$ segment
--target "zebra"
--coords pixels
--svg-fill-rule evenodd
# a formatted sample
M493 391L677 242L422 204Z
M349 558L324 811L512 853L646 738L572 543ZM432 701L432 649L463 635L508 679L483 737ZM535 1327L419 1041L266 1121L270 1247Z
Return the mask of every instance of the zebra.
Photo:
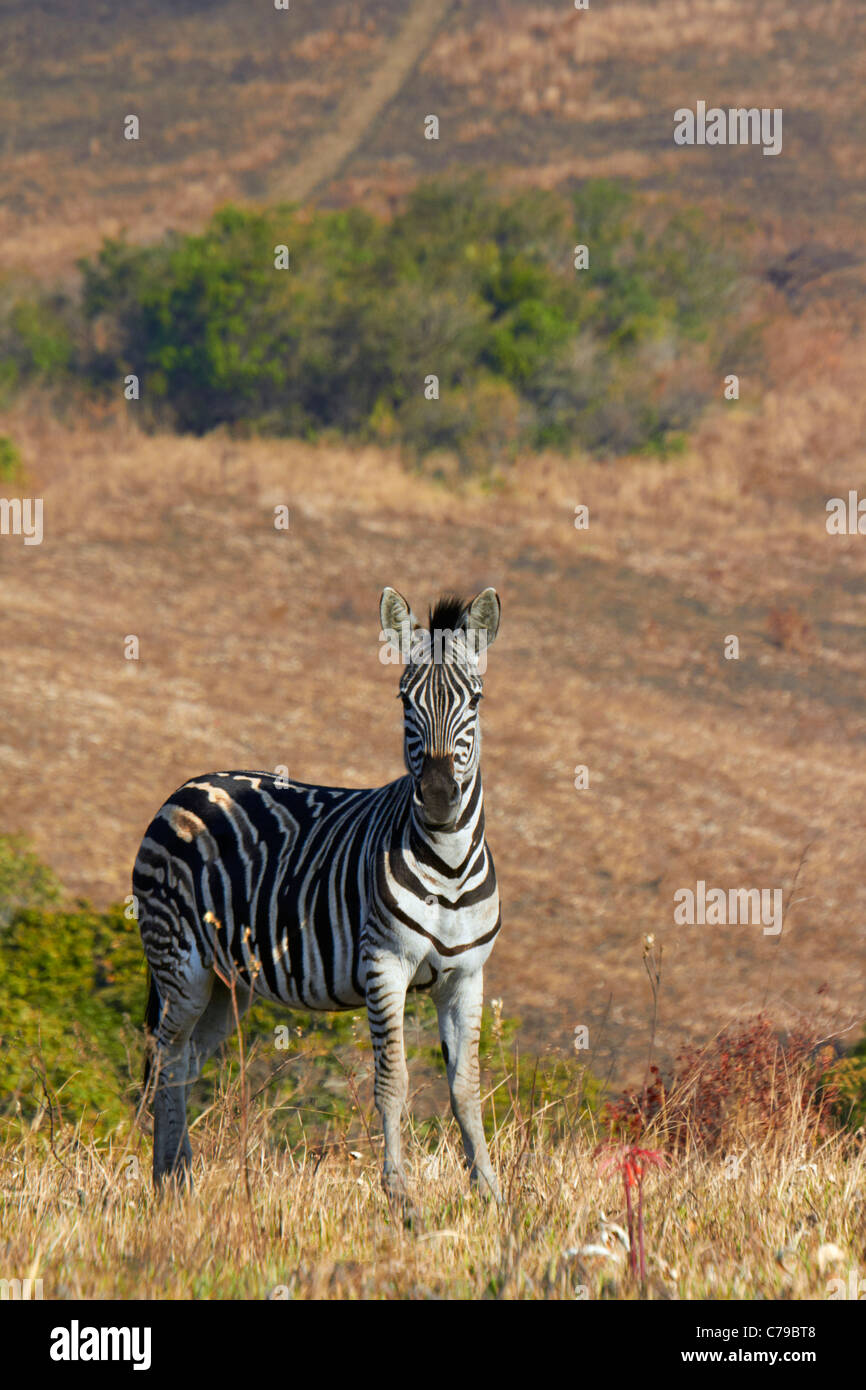
M402 595L387 586L380 597L380 657L402 663L398 694L403 704L405 776L374 789L347 789L301 783L268 772L226 771L193 777L167 799L144 833L131 880L150 979L146 1016L146 1095L153 1084L153 1182L159 1190L167 1178L186 1183L192 1159L186 1116L189 1087L256 997L311 1011L366 1009L374 1057L374 1096L384 1132L383 1186L411 1212L402 1159L401 1122L409 1091L402 1026L407 991L426 990L434 1000L451 1101L474 1189L500 1200L482 1123L478 1053L483 994L483 968L502 925L497 880L486 840L481 776L479 711L487 649L498 633L501 608L496 590L487 587L470 601L445 593L429 613L429 632L418 623Z

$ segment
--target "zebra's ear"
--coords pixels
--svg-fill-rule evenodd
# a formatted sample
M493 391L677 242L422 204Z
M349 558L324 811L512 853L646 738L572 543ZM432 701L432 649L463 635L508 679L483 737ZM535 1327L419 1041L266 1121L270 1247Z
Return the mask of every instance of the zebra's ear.
M389 633L394 632L399 639L406 630L404 625L408 622L410 633L418 624L405 598L397 591L390 587L385 587L380 598L380 619L382 631Z
M464 622L467 629L485 633L485 645L490 645L496 638L500 622L501 604L497 593L491 586L479 593L471 602L466 611Z

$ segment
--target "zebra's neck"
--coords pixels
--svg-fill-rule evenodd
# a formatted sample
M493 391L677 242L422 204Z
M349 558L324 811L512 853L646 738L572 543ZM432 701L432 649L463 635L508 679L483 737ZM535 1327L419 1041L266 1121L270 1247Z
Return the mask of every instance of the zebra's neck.
M437 869L451 880L456 870L465 869L465 874L460 875L461 879L469 874L483 849L484 839L484 816L481 772L478 766L471 781L463 789L455 826L448 830L432 830L423 823L414 801L410 801L409 849L428 870L435 873Z

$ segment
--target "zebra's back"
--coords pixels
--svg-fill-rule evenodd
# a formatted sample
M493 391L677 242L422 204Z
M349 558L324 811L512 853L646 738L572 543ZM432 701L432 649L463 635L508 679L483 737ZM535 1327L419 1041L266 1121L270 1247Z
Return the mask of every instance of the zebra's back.
M181 983L184 972L212 966L252 986L256 994L311 1009L355 1008L365 1002L359 955L360 934L365 920L375 856L407 794L408 778L373 790L320 787L289 781L266 772L233 771L212 773L189 780L167 799L144 834L132 877L143 942L156 981Z

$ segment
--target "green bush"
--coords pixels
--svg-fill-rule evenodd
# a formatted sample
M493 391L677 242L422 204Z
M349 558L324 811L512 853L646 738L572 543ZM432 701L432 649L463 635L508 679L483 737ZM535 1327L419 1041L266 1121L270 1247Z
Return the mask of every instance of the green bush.
M61 885L51 870L47 868L29 848L25 840L21 836L0 835L0 930L8 927L15 913L24 907L45 908L57 904L62 896Z
M12 297L7 287L5 293L6 305L0 313L0 391L6 396L27 382L40 381L55 385L65 382L72 371L83 369L78 357L75 337L84 333L80 303L61 293L33 291L24 296Z
M7 435L0 435L0 482L18 484L22 477L22 462L20 452L12 440Z
M291 206L256 212L224 207L199 236L170 236L148 248L108 240L95 259L82 262L81 311L90 335L83 368L90 383L117 386L129 371L140 375L146 416L197 433L222 425L311 437L325 430L403 442L412 456L451 449L468 471L511 458L518 447L583 447L602 454L661 447L691 424L717 386L709 345L713 328L736 317L738 279L736 259L693 213L667 213L639 202L613 183L591 182L570 197L540 191L504 199L474 177L421 184L389 223L358 210L302 214ZM589 245L589 269L574 270L573 246ZM290 270L274 270L274 247L289 246ZM424 381L432 373L439 379L439 401L424 400Z
M832 1098L834 1113L841 1123L853 1130L866 1128L866 1036L850 1050L850 1052L830 1065L824 1077L824 1084Z
M18 910L0 935L0 1047L3 1055L0 1102L7 1111L12 1107L30 1118L48 1099L58 1118L75 1121L84 1114L110 1126L127 1117L134 1097L135 1076L129 1069L129 1057L139 1048L140 1016L144 990L143 961L135 923L126 922L121 912L98 913L84 905L71 912L30 908Z

